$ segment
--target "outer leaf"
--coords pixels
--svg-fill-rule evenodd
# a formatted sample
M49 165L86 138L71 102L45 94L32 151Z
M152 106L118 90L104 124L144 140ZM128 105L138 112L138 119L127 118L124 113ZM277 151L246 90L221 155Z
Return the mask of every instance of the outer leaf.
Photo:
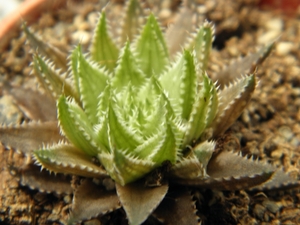
M118 197L114 191L109 191L105 190L91 181L90 179L85 179L82 183L76 190L74 194L74 198L72 206L72 209L68 223L69 224L77 224L84 220L86 220L97 217L97 216L106 214L117 209L121 207L119 201Z
M165 196L168 190L168 183L158 187L145 187L143 183L133 183L131 184L127 184L126 186L122 186L118 184L116 184L117 193L123 207L126 212L127 217L129 221L129 224L134 225L138 225L144 222L153 211L159 204Z
M246 106L250 99L255 88L256 83L255 80L255 75L251 75L249 76L245 76L241 78L234 83L220 91L219 96L220 101L219 103L218 112L214 121L212 124L213 130L214 131L213 136L216 137L226 131L232 124L240 115Z
M57 119L55 103L54 99L50 96L31 89L17 87L13 87L9 84L4 82L3 86L3 90L9 94L12 95L17 104L26 116L32 120L44 122L45 121L54 121Z
M92 162L92 158L83 152L71 145L61 144L51 147L47 147L43 149L34 151L33 153L36 160L38 164L50 171L57 173L72 174L87 177L103 177L107 176L107 172L100 167L101 166L96 165Z
M141 34L136 44L136 49L137 55L140 60L141 69L149 77L154 74L160 74L165 68L168 62L168 52L162 32L153 14L150 14Z
M203 73L207 70L207 66L211 49L212 48L212 44L214 32L213 28L212 23L205 21L203 25L200 27L195 36L192 40L188 49L191 50L195 50L197 59L198 59L198 63L200 64L201 73Z
M167 196L158 207L155 211L154 214L164 225L173 225L177 224L184 225L199 225L199 219L197 215L196 214L196 206L194 201L193 201L191 193L187 191L182 191L181 189L179 190L175 190L171 193L167 195Z
M139 1L137 0L129 0L131 1L127 1L127 3L125 11L126 13L124 17L122 25L121 42L122 44L126 42L127 40L132 41L137 34L142 24L143 20L143 11Z
M81 102L82 102L84 110L90 120L91 124L96 124L99 122L99 118L97 116L98 110L99 96L104 90L107 85L108 79L108 74L102 69L101 69L95 65L93 65L84 58L81 52L79 52L78 63L78 67L79 85Z
M107 28L106 17L106 15L104 11L101 14L95 33L95 35L92 44L91 51L92 55L92 59L97 62L104 66L112 72L116 64L118 57L118 49L115 44L109 36Z
M97 155L98 150L97 148L98 144L100 148L104 148L99 141L96 144L96 136L90 123L87 117L82 110L76 103L72 102L68 102L64 96L61 96L59 100L57 105L58 111L58 117L61 128L63 132L71 143L75 145L79 149L89 155L93 156Z
M299 187L300 183L299 180L296 180L292 178L286 173L282 170L281 169L277 169L271 178L264 183L258 186L255 186L249 190L256 190L254 191L263 190L274 190L278 189L283 190L286 188L290 189L295 187Z
M234 62L227 67L223 70L218 73L213 77L218 83L221 87L222 88L227 85L231 85L229 84L232 83L236 80L242 78L243 74L251 74L255 73L257 66L261 64L268 56L271 52L275 45L275 43L270 43L272 44L267 45L259 50L259 51L253 54L251 54L241 59Z
M22 25L23 30L25 33L33 49L35 49L46 57L52 60L59 68L63 69L64 72L67 72L68 69L67 64L68 66L67 59L67 55L56 48L47 43L44 42L32 32L30 30L26 25L24 22Z
M38 190L41 192L53 193L62 194L62 193L67 194L72 194L73 191L70 184L71 180L70 176L66 176L61 174L50 174L49 171L43 170L41 171L40 167L39 167L32 164L31 165L26 167L25 169L21 171L20 182L21 185L30 187L32 189Z
M45 143L56 143L59 141L64 139L64 137L60 135L58 126L56 121L47 122L41 123L32 122L28 124L23 124L19 126L1 127L0 130L0 140L5 146L14 148L14 149L26 154L30 153L34 150L40 148Z
M195 12L196 7L194 1L189 1L185 0L183 6L180 10L176 17L175 23L169 27L166 33L166 38L169 49L170 56L175 56L176 52L180 52L182 49L182 44L186 41L189 34L193 31L194 27L194 24L190 21L194 21L192 17L199 14Z
M208 188L224 190L238 190L253 187L263 183L271 178L273 174L276 169L272 166L268 164L255 161L248 159L237 154L232 152L222 151L211 158L208 165L207 172L210 178L204 179L184 179L173 181L186 185L204 187Z
M39 82L43 87L50 95L54 97L55 101L60 95L64 94L67 96L71 96L77 100L78 101L77 95L76 93L66 79L59 74L58 71L53 68L53 66L50 66L48 62L47 62L39 56L38 55L34 55L33 61L34 67L34 73L37 78Z

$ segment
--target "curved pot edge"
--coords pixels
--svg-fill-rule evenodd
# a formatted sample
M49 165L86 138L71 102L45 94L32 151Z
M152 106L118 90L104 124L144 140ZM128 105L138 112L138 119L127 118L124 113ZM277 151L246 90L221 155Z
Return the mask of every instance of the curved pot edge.
M42 13L46 11L53 10L60 8L66 5L67 0L28 0L21 3L19 7L7 16L1 21L0 32L0 51L6 48L10 40L14 35L21 25L22 21L26 21L29 24L37 20Z

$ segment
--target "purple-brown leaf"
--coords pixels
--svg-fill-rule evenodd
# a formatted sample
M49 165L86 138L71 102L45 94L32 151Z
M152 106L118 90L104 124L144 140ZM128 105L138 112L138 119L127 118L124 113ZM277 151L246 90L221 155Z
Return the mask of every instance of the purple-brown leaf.
M106 214L117 209L121 207L119 201L118 197L115 191L108 191L92 182L90 179L85 179L82 183L77 189L74 194L74 198L69 220L69 224L77 223L81 221L86 220L97 217L97 216Z
M25 154L31 153L33 150L37 150L44 144L49 144L56 143L62 140L66 140L60 134L58 126L57 121L50 121L42 123L35 122L31 122L31 123L13 126L4 126L0 127L0 141L4 146L12 148Z
M32 189L38 190L42 192L62 194L62 193L67 194L71 194L73 191L70 184L71 184L71 177L60 174L49 173L48 171L44 170L41 171L41 168L37 166L31 164L21 171L20 180L21 185L30 187Z
M176 190L175 191L168 195L158 207L155 211L154 214L158 219L162 221L164 225L198 225L199 223L199 218L196 214L196 208L195 203L192 199L192 195L188 191Z
M146 220L149 216L156 208L164 198L168 190L168 184L163 184L162 186L154 187L147 187L141 182L132 183L122 186L116 183L116 188L119 198L128 218L130 224L140 224Z
M208 165L207 169L207 173L210 177L206 179L201 178L195 179L187 179L177 180L177 182L183 184L193 186L197 186L205 188L217 189L224 190L232 190L245 189L259 185L271 178L271 177L276 169L272 166L268 164L255 161L246 157L243 157L235 153L227 151L221 151L221 152L213 156Z

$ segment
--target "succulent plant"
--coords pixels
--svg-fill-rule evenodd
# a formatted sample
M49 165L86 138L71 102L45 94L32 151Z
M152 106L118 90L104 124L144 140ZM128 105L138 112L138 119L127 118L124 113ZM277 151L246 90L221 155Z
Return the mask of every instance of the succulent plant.
M168 224L198 224L191 195L188 189L177 189L173 196L176 201L168 204L168 188L179 185L228 190L250 188L272 188L281 185L298 185L280 170L268 164L255 161L232 151L214 152L216 141L232 124L240 115L250 99L256 85L255 68L269 53L273 44L267 46L256 53L238 61L216 75L216 83L206 73L214 35L213 25L206 21L187 38L180 22L191 8L185 3L175 24L165 33L153 13L148 13L146 21L142 19L146 13L137 0L131 0L127 3L121 31L118 38L112 38L109 32L105 10L102 11L94 35L89 54L84 54L79 44L73 51L68 62L67 57L58 50L44 43L24 25L24 30L29 40L38 51L33 58L34 73L45 93L41 94L31 90L26 90L26 101L23 95L25 91L10 88L9 92L26 108L28 117L41 122L32 122L15 127L1 127L1 142L31 156L36 165L28 164L21 172L21 184L43 191L62 193L74 192L71 215L67 223L71 224L90 219L123 207L130 224L141 224L151 215ZM70 188L70 177L55 176L47 171L57 174L67 174L81 177L81 183ZM178 43L182 39L190 39L183 43ZM178 32L178 37L174 37L174 32ZM40 172L39 167L47 169ZM164 207L171 203L172 207ZM37 104L32 106L33 100Z

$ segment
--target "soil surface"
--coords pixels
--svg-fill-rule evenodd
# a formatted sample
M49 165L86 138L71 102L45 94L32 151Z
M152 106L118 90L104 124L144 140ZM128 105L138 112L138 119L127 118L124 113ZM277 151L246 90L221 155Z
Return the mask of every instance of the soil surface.
M258 0L232 0L228 1L206 0L198 0L202 5L198 8L199 16L214 22L216 27L216 35L208 73L219 70L233 59L247 54L277 38L277 44L273 52L257 70L257 75L259 83L251 101L246 110L222 138L226 139L224 148L234 149L281 167L294 178L299 179L300 157L300 12L295 11L288 15L272 9L264 9L257 7ZM251 192L243 190L233 192L229 191L193 190L199 215L203 224L300 224L300 189L285 190L279 189L260 192ZM0 224L61 224L67 216L72 199L72 195L62 195L42 193L36 190L20 186L18 179L14 174L14 169L22 166L27 159L0 146ZM46 41L66 52L70 52L74 45L80 42L86 51L100 10L105 5L105 1L82 1L74 0L69 2L68 8L46 13L31 27ZM31 51L29 45L25 43L25 36L19 31L0 55L0 84L7 82L15 86L36 88L36 84L30 72ZM26 115L10 96L0 89L0 124L19 124L26 120ZM173 1L165 0L160 9L154 8L164 27L172 22L177 11L179 1ZM111 224L108 218L119 217L125 218L122 209L106 216L102 222L95 219L84 224ZM122 1L114 1L117 5L114 10L122 11ZM156 1L148 1L153 3L152 7L157 7Z

